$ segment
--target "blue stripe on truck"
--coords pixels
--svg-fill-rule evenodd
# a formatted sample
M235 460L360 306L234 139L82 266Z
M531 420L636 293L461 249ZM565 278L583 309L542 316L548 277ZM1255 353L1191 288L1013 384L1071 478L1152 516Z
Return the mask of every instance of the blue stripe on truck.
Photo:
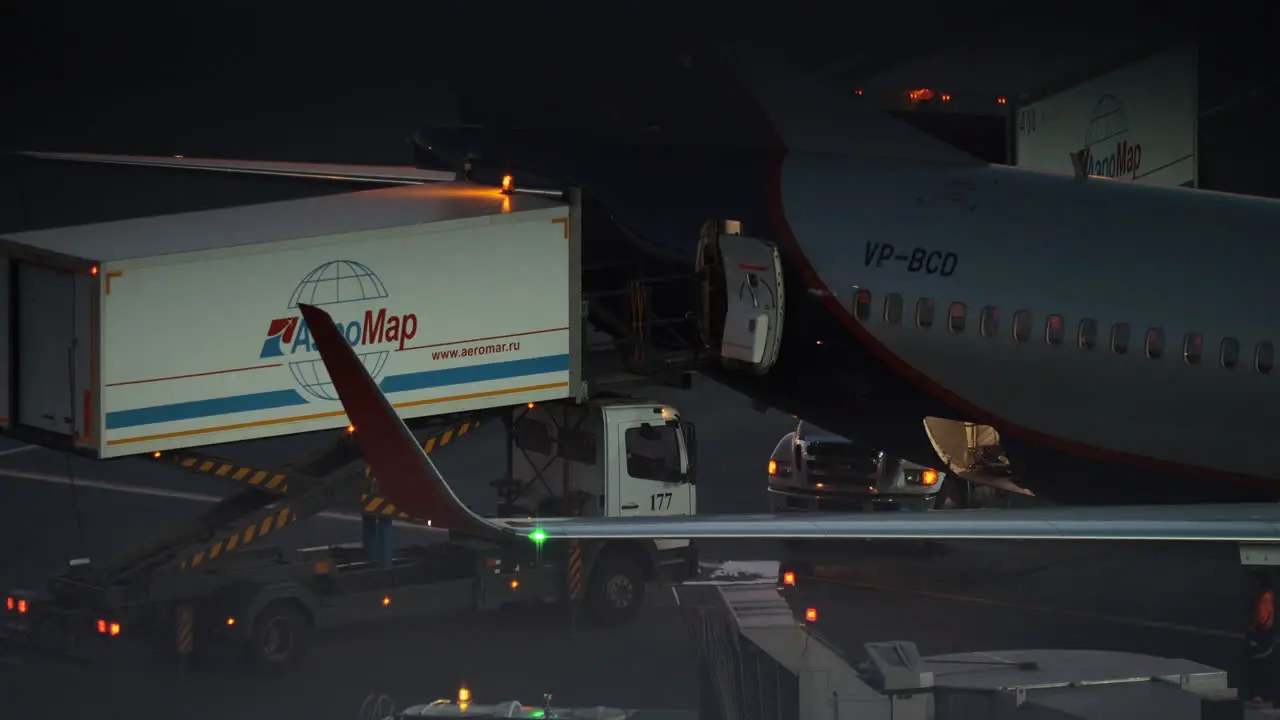
M211 417L305 405L310 402L299 391L290 389L231 396L108 412L105 419L106 429L110 430ZM549 356L387 376L380 383L381 390L387 394L564 371L570 368L569 354Z
M380 388L385 393L394 393L509 378L565 371L570 370L569 354L562 354L455 368L425 371L388 376L381 381Z
M204 417L267 410L307 404L307 400L296 390L279 390L273 391L176 403L106 413L105 424L107 430L195 419Z

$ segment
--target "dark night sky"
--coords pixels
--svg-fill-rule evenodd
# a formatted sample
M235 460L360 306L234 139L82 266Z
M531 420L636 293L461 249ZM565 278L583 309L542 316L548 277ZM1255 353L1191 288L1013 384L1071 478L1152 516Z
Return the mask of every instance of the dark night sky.
M842 68L841 83L854 83L916 58L944 54L943 63L916 63L918 76L972 65L965 83L1019 85L1037 80L1035 67L1052 67L1093 44L1107 54L1182 20L1150 1L1124 0L1022 4L999 0L964 3L912 0L891 3L813 2L756 5L724 2L481 3L450 0L354 3L222 0L203 3L106 3L11 0L6 5L3 82L7 104L5 146L54 141L59 146L126 150L141 144L200 146L213 137L230 138L241 155L269 148L287 156L310 153L311 136L329 146L332 159L367 159L371 149L340 138L356 131L377 132L391 145L424 119L454 81L491 98L522 97L535 87L564 83L627 94L646 84L644 66L654 54L669 57L722 39L778 50L798 65L814 69Z
M1014 95L1070 66L1131 52L1151 39L1209 26L1235 54L1275 44L1261 34L1269 22L1229 22L1241 7L1276 5L1258 0L1221 0L1206 21L1193 4L1134 0L1047 2L904 0L892 3L806 2L748 4L720 2L484 3L449 0L353 3L225 0L201 3L10 0L0 12L0 85L4 108L0 147L393 163L405 162L404 137L442 112L451 89L462 88L489 118L535 111L576 117L604 106L653 103L661 92L660 73L651 69L723 39L778 52L805 69L834 71L833 80L849 89L865 82L954 85ZM1266 73L1256 61L1229 74L1243 85Z

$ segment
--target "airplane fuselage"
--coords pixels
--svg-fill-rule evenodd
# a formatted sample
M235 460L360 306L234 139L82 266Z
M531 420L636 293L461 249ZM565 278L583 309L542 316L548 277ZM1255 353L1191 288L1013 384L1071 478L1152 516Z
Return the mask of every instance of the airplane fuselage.
M891 451L918 462L937 463L921 424L926 414L992 424L1004 437L1023 485L1044 496L1074 503L1280 498L1280 473L1265 436L1280 412L1272 407L1274 332L1268 296L1269 232L1280 224L1280 202L1194 190L1157 188L1103 179L1022 170L978 162L884 116L848 119L848 129L806 125L801 107L760 102L749 120L758 135L700 143L652 132L623 139L564 132L461 130L443 141L452 151L465 147L479 171L524 173L578 185L648 245L691 262L702 223L713 217L740 220L746 233L781 245L787 277L787 327L780 364L763 379L716 372L717 378L767 403L840 433L868 435ZM440 135L422 134L419 149L440 153Z

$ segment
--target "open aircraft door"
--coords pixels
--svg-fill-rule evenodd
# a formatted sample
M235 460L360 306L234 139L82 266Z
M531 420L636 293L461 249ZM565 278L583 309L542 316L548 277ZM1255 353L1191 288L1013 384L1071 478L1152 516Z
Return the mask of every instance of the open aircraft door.
M772 243L739 234L740 226L736 221L708 222L704 227L698 253L698 268L703 280L702 328L704 345L715 349L726 367L742 369L757 375L764 375L776 363L781 346L785 311L782 263L778 248Z

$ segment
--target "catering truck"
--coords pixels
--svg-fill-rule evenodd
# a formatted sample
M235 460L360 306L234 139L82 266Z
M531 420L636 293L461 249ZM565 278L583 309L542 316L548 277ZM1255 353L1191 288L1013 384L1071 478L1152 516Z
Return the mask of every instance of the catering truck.
M1013 114L1013 144L1016 166L1078 174L1169 187L1197 187L1197 157L1199 126L1197 49L1193 43L1167 48L1066 87L1049 88L1019 99Z
M695 432L674 407L627 395L629 384L686 381L697 358L658 350L646 338L653 321L648 281L632 272L618 291L583 292L583 282L599 280L583 271L581 196L513 193L462 182L442 182L317 198L15 234L0 237L4 373L0 409L6 431L16 437L102 459L138 457L221 478L239 491L187 523L122 556L75 559L44 588L7 594L5 634L10 651L40 649L83 658L86 639L151 638L170 644L181 654L229 640L259 666L282 667L296 660L310 629L414 612L497 608L520 602L564 601L603 622L625 622L639 609L648 583L680 581L697 567L689 540L499 541L430 531L430 518L410 517L382 494L367 469L298 304L323 306L428 453L464 438L480 422L504 423L508 471L494 483L493 517L680 515L696 513ZM336 436L331 447L315 456L256 468L198 448L318 430ZM347 510L364 516L360 546L285 550L270 544L281 530L324 512ZM426 527L416 547L394 551L389 532L394 521ZM585 333L586 314L601 324L635 330L595 345Z

